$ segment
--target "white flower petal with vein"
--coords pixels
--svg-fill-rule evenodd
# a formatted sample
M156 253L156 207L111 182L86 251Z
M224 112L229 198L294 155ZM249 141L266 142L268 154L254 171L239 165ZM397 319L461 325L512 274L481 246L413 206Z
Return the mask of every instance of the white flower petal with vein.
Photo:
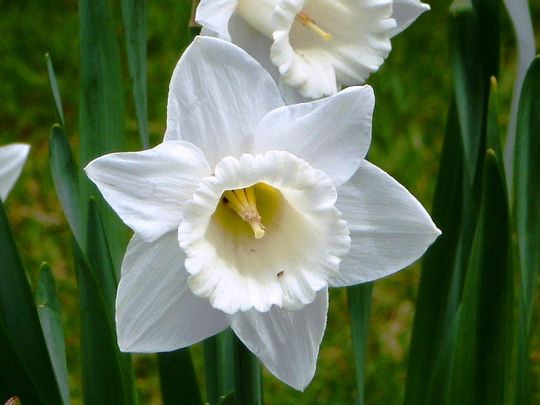
M148 151L109 154L90 162L85 171L118 215L136 232L125 255L116 303L116 325L121 349L134 352L165 351L188 346L230 326L241 340L262 361L275 376L296 389L303 390L314 376L320 342L325 329L329 287L352 284L390 275L418 259L440 233L418 201L389 176L364 160L370 142L374 95L370 87L352 87L326 99L299 105L284 106L273 78L244 51L229 42L211 37L197 37L178 63L170 85L167 128L165 142Z
M15 143L0 147L0 200L5 201L8 195L21 173L24 164L27 158L30 148L28 144Z
M420 14L429 9L429 5L416 0L221 0L218 8L214 0L202 0L197 11L196 20L207 30L224 39L231 40L252 54L275 76L275 70L267 67L268 56L279 73L279 81L287 99L298 99L294 92L304 97L313 99L335 94L341 87L362 84L370 74L378 70L391 50L391 38L407 28ZM250 25L259 35L253 35L243 25ZM267 46L259 36L265 36L269 41ZM238 38L241 31L250 38ZM250 44L257 43L257 47Z

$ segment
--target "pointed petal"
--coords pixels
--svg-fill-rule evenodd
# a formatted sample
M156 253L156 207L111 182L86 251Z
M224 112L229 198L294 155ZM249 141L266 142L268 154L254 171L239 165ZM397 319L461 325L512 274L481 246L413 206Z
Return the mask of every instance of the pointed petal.
M206 29L212 31L217 34L217 36L226 40L230 40L229 30L228 29L229 21L235 10L237 5L237 0L201 0L198 7L197 7L195 20Z
M14 185L20 174L29 152L30 146L25 144L15 143L0 147L0 200L5 201L9 193Z
M198 36L193 42L181 58L173 74L169 92L167 126L165 141L176 140L183 140L193 143L203 151L212 167L224 157L229 155L239 157L242 153L249 152L252 134L257 124L265 114L273 109L283 105L277 86L267 72L251 57L241 49L225 41L215 38Z
M319 349L325 329L328 306L328 291L325 289L318 292L315 301L298 311L288 311L273 307L269 312L260 312L253 310L242 312L229 316L232 328L249 350L253 352L278 379L298 390L304 390L314 376Z
M259 124L255 132L254 153L263 153L269 150L282 150L287 151L308 162L315 168L321 170L331 178L336 186L344 183L355 173L367 152L371 139L371 126L374 103L373 90L368 86L349 88L335 95L324 99L302 104L288 106L277 109L267 114Z
M188 275L183 266L185 257L178 244L176 233L171 232L151 243L144 242L140 236L135 234L129 244L122 265L121 276L116 301L116 321L119 347L122 351L137 352L154 352L169 351L189 346L217 333L229 326L224 313L212 308L207 300L194 296L188 286L186 280Z
M202 177L210 175L211 171L202 152L195 146L186 142L177 141L163 143L152 149L139 152L115 153L100 157L89 163L85 169L87 175L97 186L105 199L125 223L147 241L152 241L165 233L177 229L182 219L182 209L184 202L191 198L193 193Z
M392 32L392 37L400 33L410 26L420 15L426 11L430 10L430 6L417 0L394 0L393 7L393 12L392 17L396 20L397 24L395 28Z
M358 284L374 280L391 274L407 266L419 258L437 237L440 233L423 207L407 190L385 172L365 160L355 175L338 190L338 200L336 204L349 226L351 234L351 250L343 259L340 265L340 276L329 284L334 287Z

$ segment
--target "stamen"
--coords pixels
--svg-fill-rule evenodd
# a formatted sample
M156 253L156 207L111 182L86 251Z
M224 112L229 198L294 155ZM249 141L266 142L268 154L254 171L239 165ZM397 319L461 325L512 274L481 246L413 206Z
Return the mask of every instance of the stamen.
M246 222L250 225L254 233L255 239L261 239L265 234L265 228L261 222L261 218L257 210L256 201L253 185L252 187L234 190L228 190L224 192L222 202L233 210Z
M301 12L296 15L296 20L300 22L302 24L313 31L320 36L326 41L330 41L333 37L332 34L329 33L323 30L317 25L313 19L304 13L302 12Z

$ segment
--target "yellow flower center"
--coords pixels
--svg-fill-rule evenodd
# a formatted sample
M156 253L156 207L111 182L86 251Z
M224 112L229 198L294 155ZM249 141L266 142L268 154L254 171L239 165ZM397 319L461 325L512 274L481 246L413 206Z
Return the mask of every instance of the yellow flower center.
M323 30L317 25L316 24L314 20L303 12L301 12L296 15L296 20L302 24L303 25L310 29L321 37L326 41L330 41L333 37L332 34L329 33Z
M261 217L257 209L257 204L255 192L255 186L250 186L252 187L225 191L222 196L221 203L231 209L244 221L252 228L255 238L260 240L265 234L265 228L261 221Z

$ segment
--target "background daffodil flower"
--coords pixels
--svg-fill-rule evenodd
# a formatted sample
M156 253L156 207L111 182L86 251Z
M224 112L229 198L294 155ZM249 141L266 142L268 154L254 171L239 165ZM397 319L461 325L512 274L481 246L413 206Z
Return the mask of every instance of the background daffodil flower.
M420 14L429 9L429 5L415 0L224 0L202 0L197 10L196 19L204 28L203 33L214 34L223 39L230 40L244 49L259 61L274 77L279 84L287 101L292 102L303 98L313 99L335 94L343 86L363 84L370 74L380 67L391 50L391 38L407 28Z
M30 149L30 145L19 143L14 143L0 147L0 200L5 201L9 193L20 175Z
M170 84L167 125L164 142L149 151L108 154L89 163L85 171L120 217L135 233L124 256L116 304L116 323L120 349L139 353L169 351L194 344L230 326L246 347L256 355L276 377L302 391L312 379L325 326L328 307L328 288L357 284L386 276L417 260L440 233L420 203L393 178L364 159L370 144L374 95L370 86L352 87L328 98L303 104L284 106L277 86L268 73L248 54L231 43L213 37L197 37L178 62Z

